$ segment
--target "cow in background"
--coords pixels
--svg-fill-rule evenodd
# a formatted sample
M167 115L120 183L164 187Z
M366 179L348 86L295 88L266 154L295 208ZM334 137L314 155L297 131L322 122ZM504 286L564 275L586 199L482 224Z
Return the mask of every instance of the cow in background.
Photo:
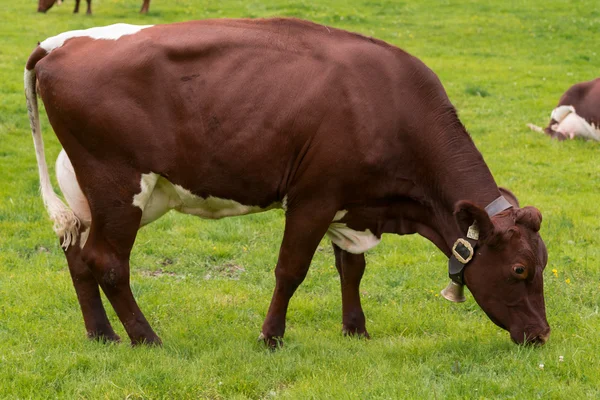
M600 141L600 77L590 81L578 83L570 87L561 97L557 106L551 113L551 119L548 125L545 129L529 123L528 127L534 131L546 133L553 138L560 140L579 138L589 140Z
M59 5L63 2L60 0L38 0L38 12L47 12L55 3ZM146 14L148 12L150 0L144 0L140 13ZM92 14L91 5L91 0L87 0L87 9L86 14ZM78 13L79 11L80 0L75 0L75 4L74 13Z

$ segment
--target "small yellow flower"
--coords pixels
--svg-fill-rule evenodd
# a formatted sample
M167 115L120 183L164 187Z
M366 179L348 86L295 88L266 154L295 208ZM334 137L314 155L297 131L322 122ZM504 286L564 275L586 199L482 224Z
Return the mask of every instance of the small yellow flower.
M247 247L244 246L243 249L244 253L245 252L247 251Z
M558 277L558 273L557 269L552 269L552 272L555 277Z
M568 278L564 281L568 284L572 283L570 282L572 281Z
M213 246L213 250L216 250L216 246Z

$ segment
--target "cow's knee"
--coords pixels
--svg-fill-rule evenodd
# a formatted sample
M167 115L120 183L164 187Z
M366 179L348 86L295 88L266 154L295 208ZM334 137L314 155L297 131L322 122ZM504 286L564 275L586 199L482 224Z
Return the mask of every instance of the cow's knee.
M91 270L97 281L104 290L116 291L129 283L129 273L126 262L120 259L110 252L106 251L102 251L92 246L87 246L82 252L82 258Z

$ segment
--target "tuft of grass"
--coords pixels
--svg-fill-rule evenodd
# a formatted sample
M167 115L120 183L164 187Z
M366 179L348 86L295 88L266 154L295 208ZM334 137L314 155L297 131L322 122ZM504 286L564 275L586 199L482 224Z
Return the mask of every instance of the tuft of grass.
M487 90L478 86L476 86L468 85L465 89L465 93L472 96L487 97L491 95Z
M600 30L600 17L595 0L581 0L568 6L559 0L503 2L449 1L336 0L312 3L293 0L201 0L153 1L148 16L138 15L140 0L107 0L96 3L93 16L73 15L71 0L43 15L35 12L35 3L11 1L0 7L0 288L0 393L2 398L127 398L296 399L479 398L600 398L600 340L600 232L598 198L600 183L599 144L579 141L555 142L524 127L528 121L543 126L561 94L573 83L597 77L600 53L593 45ZM470 297L461 305L447 303L438 294L447 282L446 259L432 244L419 237L388 237L367 255L368 266L361 289L371 341L342 337L340 287L329 242L323 241L309 272L290 304L284 348L272 353L256 342L274 288L274 269L284 224L282 211L212 222L172 213L140 231L131 258L133 292L149 320L165 343L163 348L130 348L127 343L109 345L86 341L82 318L63 255L39 197L37 171L23 95L22 75L25 62L38 41L63 31L117 23L152 24L205 18L295 16L381 38L418 56L438 75L499 184L514 190L523 205L536 205L543 214L542 232L551 258L544 275L548 318L553 330L549 343L540 348L514 346L505 332L494 326ZM44 115L42 128L50 167L61 149ZM108 315L121 337L127 336L107 302Z

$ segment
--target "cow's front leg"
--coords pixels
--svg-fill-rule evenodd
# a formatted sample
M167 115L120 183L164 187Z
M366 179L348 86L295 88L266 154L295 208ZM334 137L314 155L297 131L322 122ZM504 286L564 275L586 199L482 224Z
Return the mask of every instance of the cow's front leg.
M150 0L144 0L141 8L140 13L145 14L147 14L149 10L149 6Z
M353 254L343 250L333 243L335 258L335 263L340 277L342 296L342 310L343 316L342 321L343 325L342 330L345 335L356 335L370 338L365 325L365 317L361 305L359 287L366 266L364 254Z
M75 7L73 12L76 13L78 13L79 12L80 0L75 0Z
M91 15L92 13L91 4L91 0L87 0L87 9L86 14Z
M91 270L81 257L81 253L80 242L82 239L80 232L79 238L76 242L70 245L65 252L72 280L82 312L88 337L92 339L103 341L120 341L120 337L115 333L108 319L102 302L98 283L93 275Z
M289 208L287 214L284 235L275 272L276 285L269 309L263 325L260 337L268 345L274 348L282 344L286 321L286 313L290 299L307 274L312 258L317 247L328 228L336 212L335 208L325 206L314 201L310 206Z

